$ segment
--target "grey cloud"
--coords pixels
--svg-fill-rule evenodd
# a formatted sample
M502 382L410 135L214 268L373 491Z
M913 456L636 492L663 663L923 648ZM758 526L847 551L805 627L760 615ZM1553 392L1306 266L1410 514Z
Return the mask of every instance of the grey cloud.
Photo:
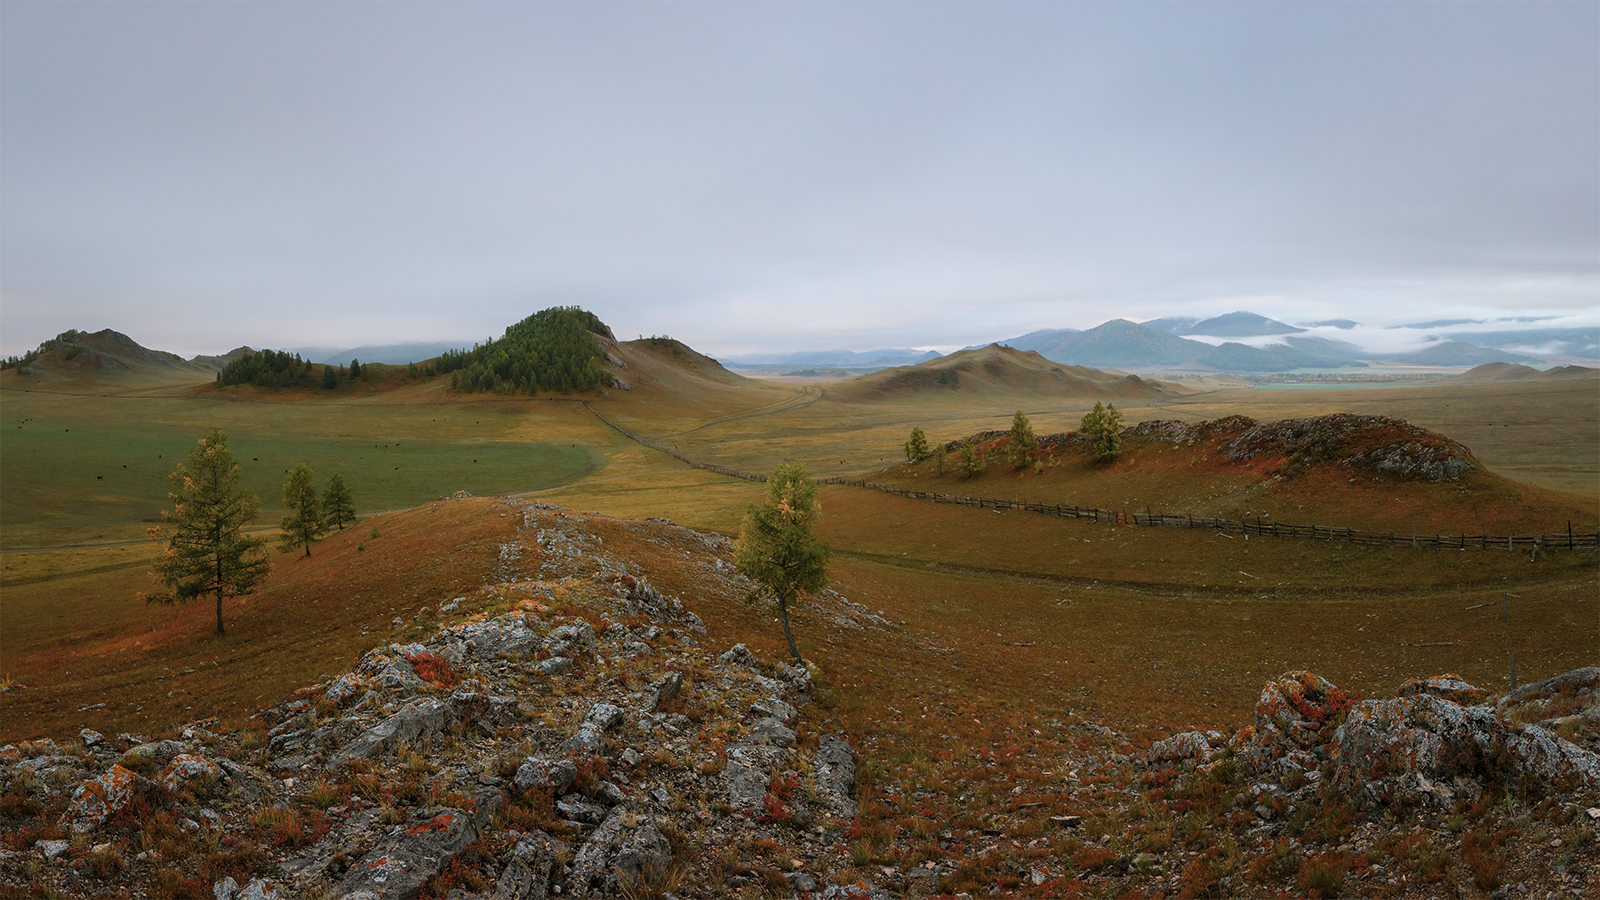
M454 335L470 342L553 302L589 305L622 333L671 333L713 353L834 346L958 346L1042 327L1091 326L1112 316L1209 315L1246 307L1279 318L1417 319L1594 309L1600 287L1600 9L1592 4L6 4L0 7L0 291L4 352L17 352L66 327L119 327L147 343L189 353L249 344L374 343Z

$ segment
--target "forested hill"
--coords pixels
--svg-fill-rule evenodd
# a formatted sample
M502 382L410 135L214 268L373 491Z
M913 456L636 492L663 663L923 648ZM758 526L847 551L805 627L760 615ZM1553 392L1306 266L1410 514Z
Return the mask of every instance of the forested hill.
M595 339L596 334L615 340L610 328L595 315L578 307L551 307L508 327L503 336L466 351L449 351L438 358L437 371L451 374L451 389L464 392L492 391L533 394L541 391L568 392L592 391L609 385L612 380L604 368L605 354Z

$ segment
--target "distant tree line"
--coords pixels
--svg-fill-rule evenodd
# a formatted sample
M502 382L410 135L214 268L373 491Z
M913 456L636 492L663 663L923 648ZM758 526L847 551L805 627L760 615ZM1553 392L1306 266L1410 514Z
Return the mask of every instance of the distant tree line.
M358 359L353 359L347 370L344 366L322 365L320 375L317 370L317 364L285 351L262 350L253 352L229 362L216 376L216 383L220 386L247 384L270 388L299 387L310 388L319 386L328 389L363 378L368 373Z
M611 378L604 368L605 355L592 335L612 336L610 329L596 316L578 307L551 307L506 328L504 335L468 350L451 350L438 357L436 371L451 374L451 390L466 392L536 393L540 391L569 392L591 391L611 384Z
M35 349L21 356L11 355L0 361L0 370L25 367L29 365L42 355L55 347L66 345L74 345L77 339L84 334L80 330L70 329L53 338L45 340Z

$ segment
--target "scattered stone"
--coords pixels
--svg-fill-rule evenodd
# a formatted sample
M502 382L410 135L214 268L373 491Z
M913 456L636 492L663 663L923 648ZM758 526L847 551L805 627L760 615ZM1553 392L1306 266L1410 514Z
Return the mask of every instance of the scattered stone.
M566 793L575 781L577 776L577 767L571 759L550 760L538 757L527 757L515 774L514 783L518 789L525 792L536 789L548 790L557 795Z
M758 668L758 663L753 653L749 651L743 643L738 643L717 657L720 662L729 665L734 665L754 669Z

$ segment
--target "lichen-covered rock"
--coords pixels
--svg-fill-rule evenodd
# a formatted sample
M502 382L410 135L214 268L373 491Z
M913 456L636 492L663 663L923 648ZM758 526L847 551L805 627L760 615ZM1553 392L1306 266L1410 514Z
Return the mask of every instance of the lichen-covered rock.
M1464 706L1475 705L1483 702L1489 697L1489 692L1471 685L1453 672L1424 679L1411 679L1404 683L1398 691L1398 698L1426 694Z
M362 696L369 688L370 683L369 679L354 672L347 672L330 682L324 693L325 699L338 705L343 706Z
M645 693L645 711L655 712L664 703L676 697L684 684L683 673L672 671L658 678Z
M571 658L587 655L591 656L596 653L596 637L593 627L581 620L575 623L564 624L552 630L547 639L547 648L552 657L559 656Z
M225 877L213 885L213 895L216 900L288 900L292 895L285 892L281 886L274 882L259 878L252 879L241 888L232 877Z
M1585 667L1518 688L1499 701L1498 710L1501 716L1515 722L1536 723L1569 736L1592 751L1600 752L1600 667Z
M621 806L615 807L574 856L571 874L568 881L570 892L581 895L588 892L615 893L628 881L637 880L647 869L662 873L672 864L673 855L670 843L651 817L642 816Z
M403 743L409 743L443 731L453 722L455 711L451 704L432 698L423 698L411 702L388 718L364 732L333 757L330 768L345 764L352 760L368 758Z
M752 723L749 739L751 743L770 745L780 747L789 747L794 745L796 738L796 732L778 719L771 717L763 717Z
M436 808L419 810L408 823L399 827L379 846L351 865L338 886L338 893L345 894L360 891L371 891L381 898L407 898L416 896L428 880L445 869L453 857L477 838L468 815L460 809Z
M214 781L222 777L222 771L218 765L205 757L186 753L181 753L174 756L156 779L167 791L176 792L181 788L202 781Z
M1153 744L1147 754L1147 759L1150 764L1179 763L1190 761L1205 761L1210 758L1215 747L1223 742L1223 735L1214 731L1208 732L1192 731L1178 734Z
M503 656L515 658L533 656L544 646L544 639L529 627L521 614L513 613L489 620L471 621L441 632L428 642L432 646L458 643L479 659L493 659Z
M527 757L515 773L514 783L518 789L524 792L537 789L550 791L555 795L566 793L575 781L577 774L576 766L571 759L552 760L539 757Z
M832 734L822 735L812 761L814 768L813 781L819 794L829 800L836 810L846 817L854 817L858 810L856 801L851 797L855 787L856 752L842 737Z
M1391 778L1416 772L1434 781L1462 776L1478 780L1532 778L1545 783L1572 785L1591 790L1600 788L1600 755L1588 752L1538 726L1514 727L1500 720L1489 707L1464 707L1426 693L1387 701L1365 701L1355 706L1334 740L1335 784L1344 790L1377 799L1393 788Z
M520 837L513 851L513 856L499 875L495 888L494 900L547 900L551 895L552 875L559 863L570 852L567 844L540 830Z
M62 823L68 825L75 831L80 833L90 831L104 823L109 817L124 808L134 797L140 781L136 773L116 763L105 773L83 784L77 789L69 806L63 816Z
M785 751L777 747L748 744L735 744L727 747L725 751L726 764L721 775L726 786L729 805L736 809L749 811L760 806L766 794L770 778L769 771L777 761L783 758Z
M1340 719L1354 699L1323 678L1307 671L1287 672L1267 683L1256 705L1254 728L1236 735L1230 744L1242 769L1248 773L1283 771L1305 771L1316 768L1317 761L1326 757L1325 747Z
M756 658L743 643L738 643L717 657L722 664L741 666L753 669L757 668L757 662Z
M1261 456L1282 456L1290 466L1305 467L1322 463L1333 463L1347 468L1370 469L1396 477L1438 481L1457 478L1476 467L1466 447L1443 435L1391 417L1340 413L1257 424L1242 432L1222 452L1229 460L1249 460Z

